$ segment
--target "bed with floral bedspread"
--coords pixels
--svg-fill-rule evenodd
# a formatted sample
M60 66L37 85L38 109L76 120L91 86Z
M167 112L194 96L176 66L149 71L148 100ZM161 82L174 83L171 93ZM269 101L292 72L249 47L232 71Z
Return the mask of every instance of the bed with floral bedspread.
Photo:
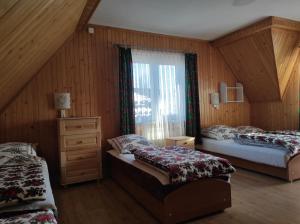
M45 194L46 192L43 175L42 164L40 161L33 160L32 163L19 164L11 165L0 165L0 207L15 205L19 203L24 202L38 200L46 200Z
M300 132L294 131L273 131L271 132L259 133L239 134L239 133L235 135L234 141L240 144L248 145L252 145L271 148L274 148L286 151L287 153L287 158L290 158L300 153Z
M50 209L43 211L39 211L27 213L22 214L5 218L0 218L0 224L57 224L54 213L53 212L51 209Z
M0 144L0 224L28 224L48 224L57 223L55 219L56 209L49 180L47 165L43 158L37 156L35 151L29 144L23 143L6 143L4 144Z
M194 150L178 146L172 146L163 148L149 147L135 150L133 153L136 159L149 164L168 173L170 179L170 183L175 184L193 181L198 180L202 178L227 176L236 171L235 170L234 167L230 164L228 160L207 154Z

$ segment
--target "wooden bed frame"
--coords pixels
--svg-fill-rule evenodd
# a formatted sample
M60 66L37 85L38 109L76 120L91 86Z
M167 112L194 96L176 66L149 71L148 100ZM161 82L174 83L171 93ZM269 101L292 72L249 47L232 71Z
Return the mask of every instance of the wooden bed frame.
M227 159L234 165L238 167L253 171L254 171L265 174L283 179L291 182L300 179L300 154L297 155L293 157L288 161L287 166L286 168L282 168L264 164L260 163L258 163L243 159L219 153L212 152L206 149L201 145L197 145L196 148L197 149L203 152Z
M198 217L223 211L225 209L231 207L231 187L229 182L221 179L209 178L177 186L171 185L163 185L153 176L107 153L110 165L110 173L112 178L145 208L156 218L162 223L167 224L176 223L189 220Z

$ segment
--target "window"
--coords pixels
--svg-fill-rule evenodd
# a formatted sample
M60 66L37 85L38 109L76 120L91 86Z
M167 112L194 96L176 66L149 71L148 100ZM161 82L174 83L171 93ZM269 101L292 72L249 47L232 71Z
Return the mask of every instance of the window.
M183 135L185 134L185 113L186 109L185 98L185 61L184 54L174 53L137 50L132 50L133 68L134 92L135 113L136 133L144 136L159 143L167 137Z

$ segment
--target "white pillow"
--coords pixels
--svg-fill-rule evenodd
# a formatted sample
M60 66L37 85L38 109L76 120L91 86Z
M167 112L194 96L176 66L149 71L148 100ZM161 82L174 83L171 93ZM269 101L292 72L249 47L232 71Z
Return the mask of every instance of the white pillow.
M36 150L36 146L35 145L30 143L16 142L9 142L1 144L0 145L0 153L18 154L24 154L28 155L37 156Z
M256 127L250 126L239 126L236 128L238 133L242 134L257 133L263 133L264 131L265 130Z
M129 154L133 152L134 150L143 148L148 147L155 147L155 145L151 143L144 137L134 134L128 134L130 135L125 135L110 139L108 139L109 144L115 149L117 149L120 153L125 154Z
M206 137L218 140L231 139L233 139L234 138L236 133L237 133L237 129L229 126L223 125L216 125L205 128L201 130L201 134Z

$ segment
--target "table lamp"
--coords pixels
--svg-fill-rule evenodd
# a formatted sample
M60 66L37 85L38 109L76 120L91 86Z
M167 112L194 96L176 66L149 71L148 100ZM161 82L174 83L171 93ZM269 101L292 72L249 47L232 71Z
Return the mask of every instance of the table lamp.
M66 110L71 108L70 104L71 102L70 97L70 93L55 93L54 96L55 104L55 108L59 110L60 110L60 117L62 118L66 117L65 109Z

